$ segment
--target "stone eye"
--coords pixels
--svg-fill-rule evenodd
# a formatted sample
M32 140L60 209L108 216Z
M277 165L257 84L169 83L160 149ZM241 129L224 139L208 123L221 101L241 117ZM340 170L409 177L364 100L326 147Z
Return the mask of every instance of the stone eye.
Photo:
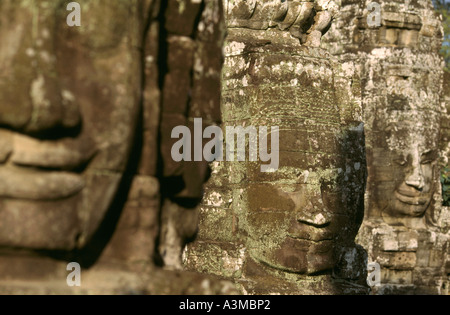
M396 163L401 166L405 166L407 162L406 158L404 157L400 157L402 158L399 158L393 161Z
M425 159L421 161L421 164L425 164L423 165L427 164L431 164L432 163L432 159L428 159L430 158L426 159Z

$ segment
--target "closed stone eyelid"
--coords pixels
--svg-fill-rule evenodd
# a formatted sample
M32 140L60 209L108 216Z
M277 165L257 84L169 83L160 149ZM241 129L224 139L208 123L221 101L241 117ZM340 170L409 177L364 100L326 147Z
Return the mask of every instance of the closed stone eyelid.
M406 165L406 164L408 161L407 157L401 157L394 159L394 162L403 166Z

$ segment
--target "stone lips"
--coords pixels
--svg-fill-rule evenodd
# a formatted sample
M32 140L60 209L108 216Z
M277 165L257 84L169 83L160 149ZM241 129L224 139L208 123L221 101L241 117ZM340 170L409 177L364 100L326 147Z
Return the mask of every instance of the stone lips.
M61 199L69 197L77 193L86 186L81 174L69 171L83 168L92 158L95 153L93 143L89 141L73 141L71 139L56 143L51 141L40 141L36 139L15 133L10 132L9 137L3 140L6 141L10 140L9 151L5 153L8 157L0 168L0 174L2 185L0 189L0 196L6 198L37 200L44 200Z
M14 167L0 167L0 178L2 183L0 186L0 196L4 198L9 198L27 200L51 200L67 198L81 191L86 186L81 176L72 173L64 172L52 172L25 170Z

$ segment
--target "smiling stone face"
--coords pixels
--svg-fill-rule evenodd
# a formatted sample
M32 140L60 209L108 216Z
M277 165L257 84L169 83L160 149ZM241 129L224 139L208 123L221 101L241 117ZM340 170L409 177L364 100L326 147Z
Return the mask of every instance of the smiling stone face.
M309 169L292 174L291 178L283 183L279 182L268 185L261 184L248 187L249 209L248 219L249 233L248 247L250 254L254 259L274 268L290 272L305 274L312 274L333 269L338 261L341 250L346 246L352 246L363 212L363 205L362 190L358 192L357 184L363 182L365 170L363 163L354 167L335 168L327 161L320 161L320 157L316 155L317 160ZM311 154L304 154L305 158Z
M324 270L330 269L335 265L334 252L339 226L346 223L340 221L337 209L333 207L339 200L337 193L336 176L331 176L325 172L311 172L305 171L300 175L298 184L268 187L262 194L259 187L249 187L249 201L251 212L249 216L250 235L249 246L250 253L255 259L275 268L298 273L309 274ZM266 195L267 199L261 199L261 195ZM326 184L326 181L332 184Z
M138 1L94 1L82 3L90 8L83 11L82 26L70 28L66 23L67 14L65 1L7 1L0 2L0 220L0 246L20 248L54 250L70 250L84 245L91 237L101 222L115 195L129 156L139 109L141 68L138 48L140 36Z
M373 164L374 174L374 179L377 183L375 199L383 217L393 224L400 224L402 218L422 218L425 213L430 206L435 191L436 175L436 165L438 157L437 153L439 134L433 126L433 113L419 113L412 111L393 111L387 125L382 134L385 141L384 149L380 148L375 149L377 161ZM409 120L412 116L415 120Z
M403 225L416 228L420 225L423 229L425 221L430 222L434 207L433 196L436 191L438 180L437 162L439 157L439 130L440 124L439 95L434 86L439 86L437 81L433 75L418 68L408 67L402 64L392 64L381 67L387 75L385 82L385 96L379 100L384 104L374 108L373 129L373 144L368 156L370 161L370 182L373 198L369 198L370 205L369 212L376 216L382 216L385 222L392 225ZM428 86L423 86L423 82L428 82Z

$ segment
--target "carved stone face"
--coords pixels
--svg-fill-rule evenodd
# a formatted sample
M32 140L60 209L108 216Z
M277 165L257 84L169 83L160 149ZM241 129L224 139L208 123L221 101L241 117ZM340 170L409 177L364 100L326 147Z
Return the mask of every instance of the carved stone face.
M66 1L14 1L4 0L0 4L0 246L19 248L56 250L70 250L84 245L97 229L114 198L129 157L139 110L141 69L138 50L139 28L136 2L124 1L89 1L89 10L83 10L81 27L69 27L66 23Z
M264 118L255 118L254 126L260 121L269 120L270 124L279 126L279 155L280 167L275 173L259 173L259 164L250 167L247 175L250 182L246 191L248 200L248 209L245 222L248 235L247 248L252 258L275 269L302 274L311 274L332 269L335 265L340 249L344 246L351 246L359 226L362 215L365 180L365 160L362 127L342 131L334 94L330 93L333 86L332 65L321 60L311 62L304 58L290 58L293 69L308 69L308 71L298 71L290 86L284 83L259 93L263 98L256 97L254 106L264 108L258 111ZM283 65L289 63L277 55L275 61ZM274 62L268 58L264 62ZM271 116L265 116L267 110ZM327 75L320 75L323 70ZM276 63L270 67L276 68Z
M419 138L417 142L408 141L411 145L398 153L398 158L394 160L395 168L399 168L404 175L402 181L397 186L394 194L395 198L393 204L388 208L389 214L395 216L398 214L402 215L419 216L423 214L429 205L432 198L433 191L434 169L437 156L436 147L431 147L427 146L423 138ZM405 129L405 133L410 137L414 137L406 131Z
M387 66L386 106L379 105L374 120L374 146L370 164L371 170L373 197L371 202L380 213L388 224L397 225L404 225L417 228L430 207L438 180L436 166L438 157L439 125L439 91L435 88L439 86L438 76L431 75L420 69L413 68L400 64Z
M353 240L358 230L363 212L363 199L365 172L364 163L353 163L351 167L335 168L317 154L316 167L297 172L291 179L295 183L262 187L252 187L249 191L249 201L250 207L256 207L249 216L249 225L252 234L249 249L254 258L274 268L302 274L311 274L332 269L335 265L341 248L353 244ZM357 188L352 183L362 185Z
M388 147L386 151L379 150L378 160L374 165L377 182L377 200L383 215L396 218L409 217L422 217L430 204L434 193L435 171L438 154L437 149L438 135L434 128L421 125L426 123L426 119L421 122L416 120L412 122L397 122L389 124L385 131ZM414 113L409 113L410 117L414 117ZM401 115L408 116L408 111Z
M337 171L330 170L326 171L317 170L316 172L305 171L301 173L297 184L268 188L259 196L260 208L249 216L249 222L251 226L252 240L250 248L251 254L258 260L274 268L298 273L309 274L333 268L335 261L335 251L337 242L342 226L348 225L349 217L342 213L344 206L341 200L341 196L337 182ZM250 200L252 205L256 201Z

